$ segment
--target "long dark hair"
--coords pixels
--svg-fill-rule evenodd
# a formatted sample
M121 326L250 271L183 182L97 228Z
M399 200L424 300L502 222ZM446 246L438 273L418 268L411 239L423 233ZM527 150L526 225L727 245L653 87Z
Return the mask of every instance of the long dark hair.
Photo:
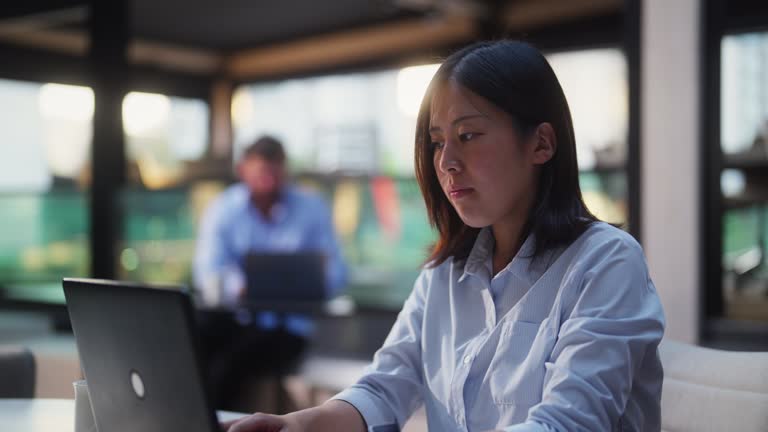
M453 80L465 88L493 103L511 116L522 136L529 136L542 122L550 123L556 135L557 145L555 155L541 167L537 194L523 232L524 237L533 232L536 240L533 253L534 258L550 249L569 244L585 231L587 226L598 219L585 207L579 186L578 169L572 120L566 99L554 72L542 54L528 43L504 40L492 42L480 42L461 49L448 57L433 77L422 101L418 115L415 142L415 163L416 177L422 191L431 225L437 229L439 237L427 261L433 267L452 257L462 259L468 256L480 229L465 225L443 192L435 171L429 128L432 100L437 89L448 80Z

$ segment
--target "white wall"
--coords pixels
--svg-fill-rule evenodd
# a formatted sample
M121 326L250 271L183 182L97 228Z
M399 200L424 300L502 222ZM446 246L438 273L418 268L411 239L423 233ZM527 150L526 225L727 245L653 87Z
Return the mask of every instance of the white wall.
M700 155L699 128L699 43L699 13L701 0L644 0L642 10L641 159L641 204L642 238L652 277L662 299L667 319L666 337L693 343L698 342L699 280L699 168Z

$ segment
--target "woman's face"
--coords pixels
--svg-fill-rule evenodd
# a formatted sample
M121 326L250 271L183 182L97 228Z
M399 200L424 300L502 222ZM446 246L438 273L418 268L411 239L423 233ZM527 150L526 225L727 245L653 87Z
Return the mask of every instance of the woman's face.
M465 224L478 228L513 221L525 221L536 192L537 166L541 163L541 155L537 145L537 133L532 133L530 137L522 137L514 124L511 116L487 100L473 93L451 79L436 90L431 104L430 133L434 167L443 191Z

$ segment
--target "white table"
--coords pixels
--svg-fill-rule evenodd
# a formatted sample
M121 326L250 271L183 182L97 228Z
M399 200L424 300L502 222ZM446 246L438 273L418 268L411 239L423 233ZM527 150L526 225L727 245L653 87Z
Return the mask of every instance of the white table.
M74 432L74 400L64 399L0 399L0 431L7 432ZM247 414L220 411L216 413L220 421L233 420Z

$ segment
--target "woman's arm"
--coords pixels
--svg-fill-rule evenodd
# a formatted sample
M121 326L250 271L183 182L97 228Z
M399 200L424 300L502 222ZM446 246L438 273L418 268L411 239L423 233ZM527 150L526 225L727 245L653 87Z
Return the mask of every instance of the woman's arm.
M340 430L354 432L366 432L366 426L361 414L353 406L346 402L338 400L331 400L317 407L293 413L306 432L332 432Z
M429 287L432 276L432 270L424 270L416 280L413 291L406 301L396 321L383 345L375 354L372 364L367 368L363 377L355 384L333 398L344 401L355 407L363 417L369 429L379 431L399 430L411 415L422 403L424 385L422 351L422 326L424 319Z
M317 407L311 408L281 416L277 416L258 413L248 417L227 423L222 425L223 430L229 432L334 432L338 431L361 432L366 432L366 426L360 413L351 405L343 401L331 400Z

